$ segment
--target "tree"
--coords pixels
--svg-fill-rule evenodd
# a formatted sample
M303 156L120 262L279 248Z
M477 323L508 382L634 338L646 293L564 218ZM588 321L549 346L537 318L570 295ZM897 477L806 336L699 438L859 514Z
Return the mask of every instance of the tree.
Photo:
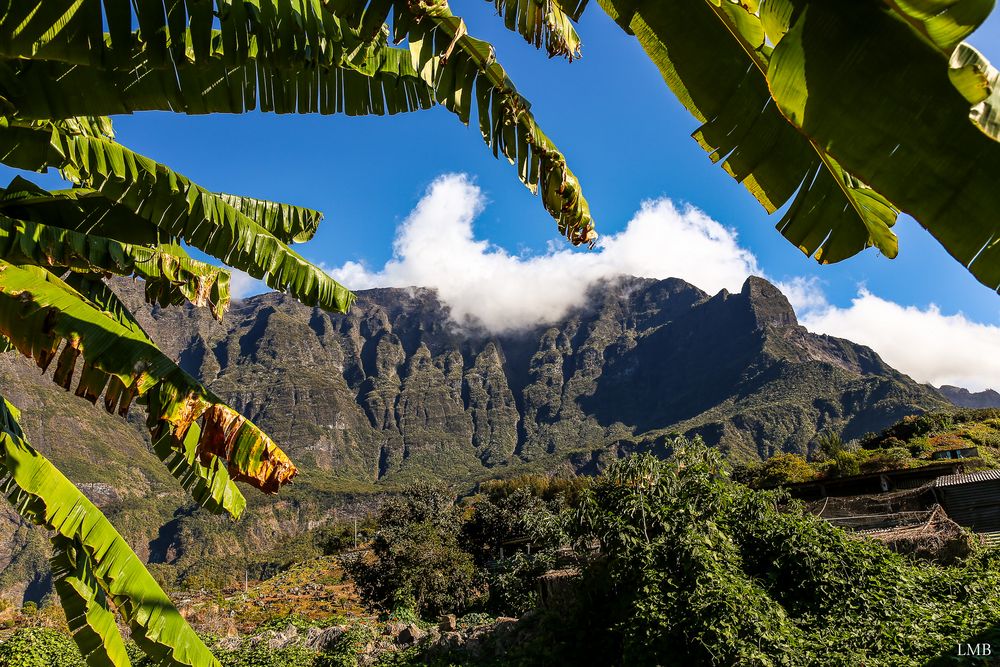
M206 306L221 318L229 299L227 271L187 256L184 246L193 247L311 305L343 313L354 299L349 291L289 247L312 237L322 216L310 209L213 192L116 142L108 116L136 111L391 114L443 105L467 124L475 113L484 140L495 155L506 157L573 244L593 243L597 233L578 180L538 124L488 44L474 38L444 0L167 0L111 3L98 0L28 0L3 3L0 19L0 162L27 171L58 169L73 187L50 192L18 177L0 194L0 329L5 345L31 358L61 386L124 416L134 401L145 407L154 449L185 489L207 510L238 517L245 505L237 480L272 494L296 474L295 467L271 439L161 353L105 281L111 274L141 278L150 303ZM997 72L962 40L992 10L992 0L947 0L841 3L829 0L635 2L600 0L600 6L638 39L680 99L704 124L694 137L772 212L791 200L778 229L807 254L832 263L873 245L890 257L897 253L891 226L899 209L910 212L985 285L1000 287L999 197L992 178L1000 169ZM4 401L0 481L22 516L55 532L53 570L76 640L92 664L127 664L114 623L116 615L130 624L142 648L166 664L216 664L101 513L25 441L13 408ZM506 24L553 55L577 57L581 41L573 26L587 0L494 0Z
M429 617L465 609L475 598L476 568L472 557L459 543L461 517L450 493L445 488L427 484L418 484L387 500L379 510L376 523L378 527L371 544L372 558L344 560L345 568L356 584L362 598L368 605L384 611L411 610Z
M492 150L517 164L519 178L540 195L562 231L573 243L591 242L595 235L586 203L564 157L544 135L486 44L464 36L464 25L445 12L416 3L396 28L409 36L411 50L390 46L383 22L347 3L310 0L294 3L240 0L103 3L98 0L38 0L4 4L0 24L0 159L6 165L35 172L55 168L73 187L50 192L18 177L0 195L0 332L4 349L16 349L46 370L55 362L54 382L124 417L134 400L145 407L154 449L185 489L207 510L239 517L245 505L237 480L272 494L297 473L293 464L268 436L163 355L105 281L110 275L131 276L144 280L147 301L165 306L189 302L222 317L229 300L229 273L188 256L184 246L194 247L310 305L345 313L354 295L288 246L311 239L322 216L315 210L209 191L166 166L116 143L108 115L154 109L191 113L261 111L360 115L407 112L442 103L466 122L474 86L483 136ZM6 494L23 517L54 532L52 565L56 584L77 643L90 664L129 664L115 621L127 622L140 647L160 664L218 665L103 514L26 441L13 406L4 401L0 417L0 481ZM442 55L444 42L462 46L456 54Z

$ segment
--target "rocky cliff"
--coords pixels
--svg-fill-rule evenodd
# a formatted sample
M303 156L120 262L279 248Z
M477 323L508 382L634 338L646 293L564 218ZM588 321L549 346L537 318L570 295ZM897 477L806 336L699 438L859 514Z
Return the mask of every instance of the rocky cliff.
M870 349L845 340L812 334L799 325L787 300L770 282L750 277L739 293L707 294L679 279L651 280L624 277L591 289L586 304L551 325L499 336L457 328L434 291L419 288L364 290L349 315L331 315L272 292L236 303L221 325L196 308L151 309L141 304L138 291L120 283L122 297L133 304L143 326L168 354L270 433L303 470L292 489L275 500L250 493L249 519L235 528L182 508L185 498L146 447L138 408L127 423L59 390L27 363L10 355L0 361L0 389L24 411L27 436L112 515L142 555L157 563L242 553L349 512L347 497L430 476L467 486L478 479L532 470L592 473L610 457L638 450L664 451L671 434L698 434L736 460L751 460L782 451L806 452L819 431L836 430L849 439L889 425L904 415L946 406L940 394L891 369ZM1 566L22 563L24 573L35 566L31 538L13 522L0 522ZM18 578L13 567L0 577L0 588Z

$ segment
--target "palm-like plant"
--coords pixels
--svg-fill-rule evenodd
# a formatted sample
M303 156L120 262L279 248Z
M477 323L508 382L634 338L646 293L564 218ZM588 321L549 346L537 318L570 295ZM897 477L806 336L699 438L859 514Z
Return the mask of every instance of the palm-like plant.
M393 114L443 105L466 124L475 118L490 150L509 159L573 244L592 243L597 235L578 181L533 116L487 43L473 38L444 0L16 0L0 4L0 162L33 172L56 168L73 187L51 192L18 177L0 195L0 343L31 358L62 387L123 416L135 400L145 408L154 451L202 507L237 518L246 504L236 481L273 493L294 476L296 468L270 438L161 353L105 281L110 275L141 277L150 303L206 306L221 319L229 300L227 271L189 257L183 247L193 247L313 306L344 313L354 295L289 247L312 237L322 216L313 210L211 191L116 142L108 116L132 111ZM682 103L704 123L694 137L771 212L791 201L777 228L806 254L832 263L873 245L891 258L897 243L890 229L900 209L910 212L986 285L1000 288L1000 192L990 180L1000 169L1000 95L996 71L961 40L989 14L993 0L777 0L733 2L729 0L598 0L601 7L640 41ZM24 440L13 405L0 406L0 485L23 517L54 532L52 571L75 638L91 664L128 664L116 622L127 622L137 643L161 665L218 665L101 512ZM506 25L552 55L577 58L581 41L574 28L588 0L492 0Z

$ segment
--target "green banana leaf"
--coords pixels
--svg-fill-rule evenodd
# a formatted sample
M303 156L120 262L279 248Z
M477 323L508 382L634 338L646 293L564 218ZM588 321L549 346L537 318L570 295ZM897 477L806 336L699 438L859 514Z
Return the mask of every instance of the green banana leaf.
M950 56L897 12L873 0L846 4L829 0L767 0L792 6L786 28L768 36L776 43L766 75L777 106L794 127L921 224L984 285L1000 291L1000 188L996 187L1000 166L1000 142L970 120L969 99L955 86L949 73ZM974 26L972 21L939 41L948 46ZM962 5L984 8L993 4L971 2Z
M242 113L254 110L278 113L346 114L350 116L396 114L431 108L433 102L430 87L416 75L407 50L382 45L344 55L357 59L338 65L304 63L297 67L276 67L252 57L239 65L230 65L222 54L169 69L152 66L149 50L137 50L128 66L115 67L75 64L52 60L11 60L0 62L0 92L20 118L51 119L87 115L129 114L137 111L158 110L196 114L217 113Z
M410 111L441 102L468 124L472 97L459 91L465 81L478 89L480 128L488 146L518 166L518 176L534 193L540 189L544 205L558 223L560 231L575 244L592 243L597 235L578 181L562 155L538 127L526 104L495 59L489 45L464 35L464 24L440 1L430 10L422 3L396 1L300 0L291 4L274 0L167 0L166 4L104 3L99 0L29 0L8 11L0 21L0 55L9 59L0 65L0 94L21 118L43 119L161 109L197 113L216 111L241 112L255 108L269 111L361 114ZM543 32L554 50L576 48L566 16L555 3L547 14ZM386 43L387 31L382 27L391 5L396 7L397 35L410 34L411 58ZM504 11L526 25L532 10L505 6ZM342 20L342 14L366 17L356 22Z
M709 156L752 193L770 214L792 202L775 227L804 253L823 263L838 262L874 245L887 257L896 257L899 241L891 230L898 212L891 202L846 171L836 159L790 125L773 102L765 75L769 54L761 19L741 5L724 0L679 0L675 2L600 0L600 6L628 32L634 34L678 99L703 124L693 135Z
M55 166L72 182L101 191L108 199L155 223L168 237L178 239L260 279L274 289L286 291L305 304L337 312L347 312L355 296L322 270L305 260L269 231L242 213L222 197L203 188L165 166L133 152L109 139L61 132L57 123L9 121L0 125L0 160L11 166L39 171Z
M561 234L575 245L595 242L597 235L589 208L577 178L569 168L565 157L542 131L530 111L530 104L519 93L503 68L496 60L493 48L489 43L470 37L464 20L452 14L446 1L440 0L431 4L394 1L394 29L397 41L407 38L417 71L434 88L436 100L458 116L465 125L469 123L475 103L481 134L496 156L503 155L516 167L519 179L533 192L539 192L546 210L556 219ZM381 19L389 9L382 7L379 11Z
M67 624L82 654L90 665L101 666L127 667L131 664L113 612L110 608L107 596L94 575L92 562L81 542L56 533L50 540L53 552L50 562L54 585L67 619Z
M199 447L201 430L196 421L191 426L181 442L177 443L169 430L164 430L153 443L153 450L172 475L200 506L215 514L226 513L237 520L245 509L246 501L239 489L231 480L225 460L215 455L202 456ZM82 273L72 273L64 282L91 302L94 307L111 316L120 324L138 337L146 340L151 347L155 345L130 311L101 277ZM70 344L63 348L53 380L66 389L70 388L77 353ZM105 408L114 410L115 399L128 390L117 377L112 376L105 391Z
M124 243L111 239L32 222L17 220L0 215L0 258L14 264L32 264L49 268L58 268L87 272L99 271L122 276L136 276L145 280L146 301L166 306L188 301L197 306L208 306L215 317L220 320L229 302L229 273L220 268L191 259L177 246L161 245L154 248Z
M91 664L128 665L121 638L110 614L105 597L114 603L114 607L131 629L132 638L155 664L182 667L222 667L186 622L125 541L104 516L67 478L25 441L16 409L4 399L0 405L0 488L21 516L32 523L56 532L54 566L56 584L78 645L85 655L97 657Z
M85 364L77 382L76 394L94 402L103 395L106 410L123 414L136 396L145 407L153 442L163 447L162 438L169 438L170 445L189 463L199 462L209 470L191 483L202 484L220 508L237 517L245 503L229 479L242 481L271 494L297 474L294 465L268 436L192 378L155 347L142 331L122 325L53 275L33 267L20 267L0 261L0 331L22 354L34 360L44 371L59 354L53 381L69 389L78 357L83 357ZM212 457L219 457L226 464L212 465Z
M549 57L566 56L570 61L581 56L581 40L572 23L572 19L558 3L551 0L487 0L493 2L499 15L503 17L507 28L520 34L528 42L539 48L544 44Z
M81 187L64 190L48 191L17 175L0 195L0 212L11 217L116 239L123 242L150 246L168 243L174 240L149 220L119 203L111 201L100 191ZM324 215L317 211L287 204L222 193L216 195L264 228L286 244L310 241Z

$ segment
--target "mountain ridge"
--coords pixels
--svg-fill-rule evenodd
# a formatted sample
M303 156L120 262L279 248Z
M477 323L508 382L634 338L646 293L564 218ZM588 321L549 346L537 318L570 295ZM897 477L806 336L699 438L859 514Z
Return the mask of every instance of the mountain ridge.
M415 480L440 479L465 489L484 479L534 472L586 474L601 470L611 458L637 451L666 453L675 435L699 435L737 462L754 461L781 451L807 453L821 431L837 431L847 439L882 429L908 414L948 407L942 395L889 367L873 350L841 339L813 334L798 324L787 298L765 279L749 278L739 292L710 295L679 279L656 280L623 277L592 287L584 304L552 323L498 335L452 322L448 308L433 290L384 288L360 292L351 313L341 316L305 306L284 294L268 293L234 303L223 324L214 321L204 309L146 307L135 284L115 281L115 288L162 350L267 431L300 467L301 476L275 499L248 491L247 517L236 525L195 510L149 449L140 409L124 421L62 391L28 361L8 354L0 359L0 388L22 410L27 437L105 510L139 554L169 579L184 570L188 585L223 560L250 558L336 519L368 512L378 494ZM45 540L4 508L0 530L0 592L33 600L46 588Z

